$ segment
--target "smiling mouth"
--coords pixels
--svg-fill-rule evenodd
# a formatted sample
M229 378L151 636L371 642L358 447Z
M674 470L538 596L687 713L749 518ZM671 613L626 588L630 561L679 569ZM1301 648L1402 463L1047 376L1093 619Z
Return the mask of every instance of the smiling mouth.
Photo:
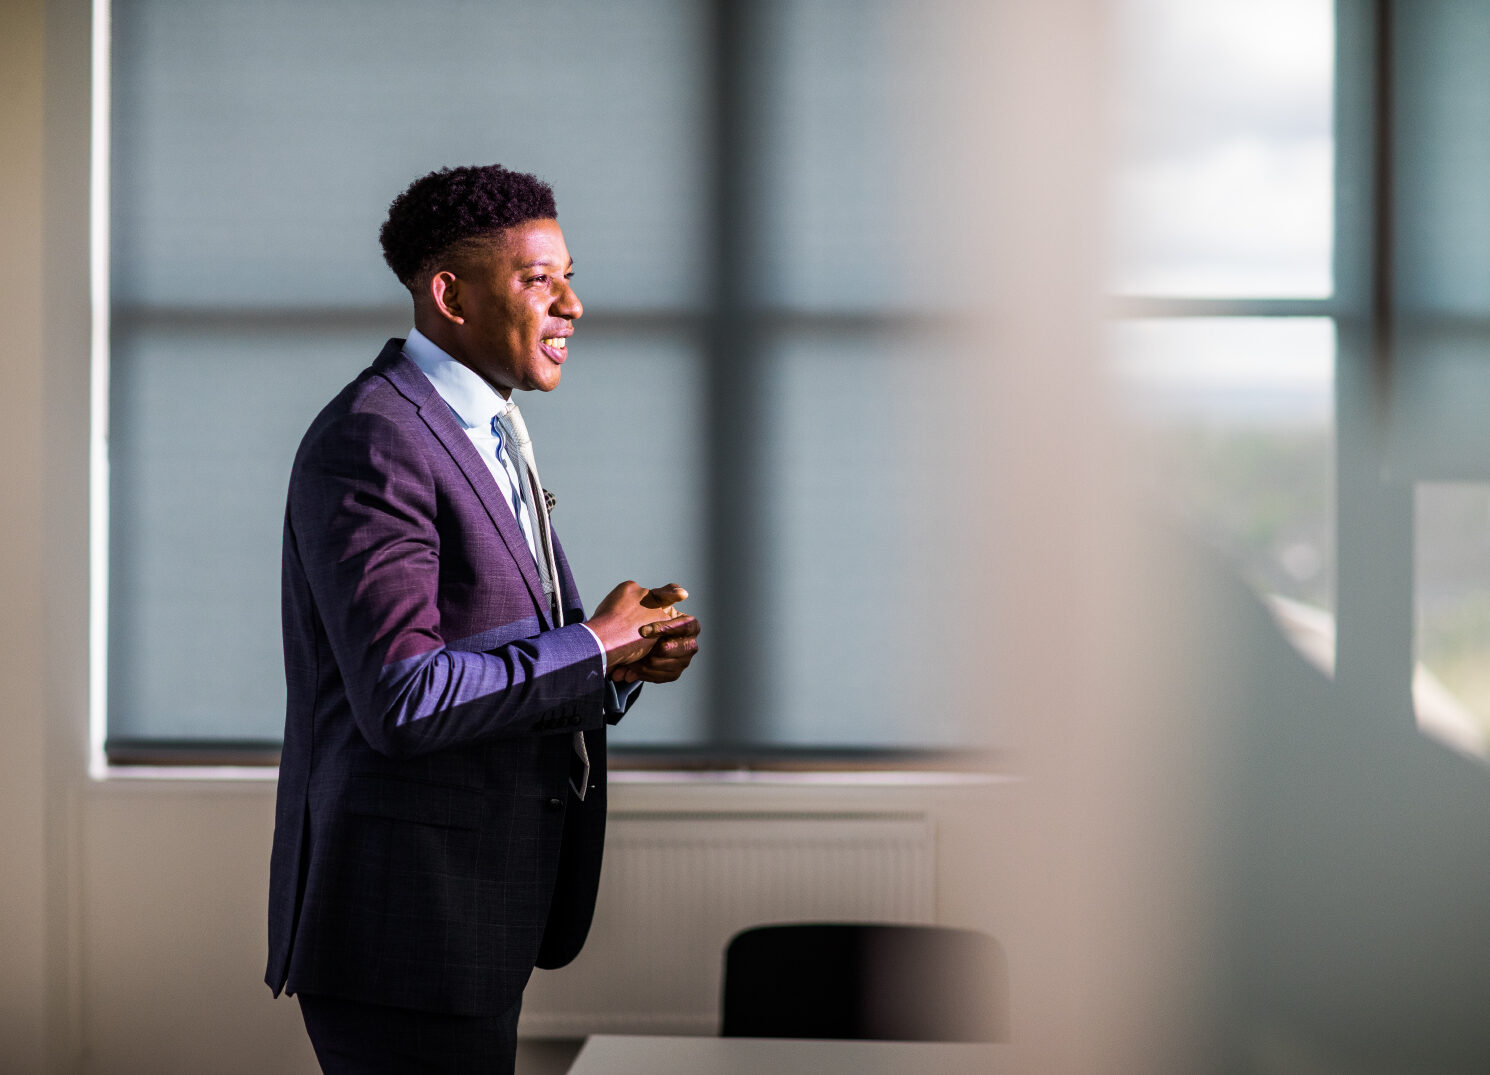
M566 337L550 337L542 340L543 345L561 351L565 351L567 347Z

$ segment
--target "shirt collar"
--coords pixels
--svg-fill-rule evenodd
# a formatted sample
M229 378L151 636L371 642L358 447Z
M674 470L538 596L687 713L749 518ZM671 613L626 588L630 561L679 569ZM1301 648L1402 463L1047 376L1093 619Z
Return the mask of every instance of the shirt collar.
M423 372L466 429L489 428L493 418L504 415L511 403L500 396L484 378L452 357L414 327L409 333L402 352Z

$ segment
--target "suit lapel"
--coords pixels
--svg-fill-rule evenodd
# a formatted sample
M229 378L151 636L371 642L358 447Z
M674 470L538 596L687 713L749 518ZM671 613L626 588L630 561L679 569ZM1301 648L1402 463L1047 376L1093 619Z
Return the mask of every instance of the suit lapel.
M450 455L495 526L529 590L545 630L554 627L550 603L544 593L537 568L520 526L488 469L450 408L419 369L401 353L401 341L390 341L381 356L379 364L387 363L382 372L397 389L417 406L420 417Z

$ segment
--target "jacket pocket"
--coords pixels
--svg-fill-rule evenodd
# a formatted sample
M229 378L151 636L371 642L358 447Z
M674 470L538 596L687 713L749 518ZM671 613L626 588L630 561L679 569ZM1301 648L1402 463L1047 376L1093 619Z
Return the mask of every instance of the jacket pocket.
M346 788L343 807L349 814L382 817L445 828L480 830L483 826L488 812L484 793L468 787L401 779L384 775L352 774Z

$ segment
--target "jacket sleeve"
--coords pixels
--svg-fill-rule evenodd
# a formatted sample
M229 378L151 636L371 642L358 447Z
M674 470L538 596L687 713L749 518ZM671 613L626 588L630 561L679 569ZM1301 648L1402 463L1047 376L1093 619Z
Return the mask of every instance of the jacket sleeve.
M289 524L316 611L359 730L374 750L400 758L498 736L603 728L605 682L602 658L589 631L579 624L514 638L489 646L452 648L442 634L439 604L441 536L436 520L437 490L425 451L394 421L375 413L349 413L327 424L303 445L290 480Z

